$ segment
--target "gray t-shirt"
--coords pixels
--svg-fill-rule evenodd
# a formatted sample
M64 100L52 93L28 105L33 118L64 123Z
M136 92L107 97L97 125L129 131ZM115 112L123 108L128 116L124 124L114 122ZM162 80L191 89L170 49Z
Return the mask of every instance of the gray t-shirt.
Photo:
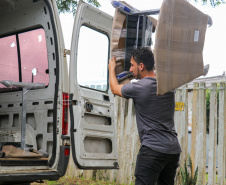
M129 83L123 86L121 90L122 94L125 98L133 98L134 102L136 114L137 126L139 134L141 145L144 145L154 150L162 153L173 154L177 154L181 152L181 148L178 140L174 125L174 115L175 105L174 92L170 92L160 96L157 96L157 83L155 78L148 77L137 81L138 82Z

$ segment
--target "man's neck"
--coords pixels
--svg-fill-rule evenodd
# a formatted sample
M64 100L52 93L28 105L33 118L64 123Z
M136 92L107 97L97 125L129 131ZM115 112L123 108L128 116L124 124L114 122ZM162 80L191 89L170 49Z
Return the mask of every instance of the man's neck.
M142 78L150 77L155 78L156 78L154 71L153 70L151 71L145 71L142 76Z

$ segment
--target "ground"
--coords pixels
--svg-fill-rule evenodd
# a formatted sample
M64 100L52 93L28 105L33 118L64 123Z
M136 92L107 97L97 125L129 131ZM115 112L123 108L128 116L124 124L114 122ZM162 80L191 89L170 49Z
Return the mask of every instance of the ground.
M43 183L42 184L38 183L32 183L32 185L120 185L120 184L112 182L101 180L89 180L82 178L82 177L78 179L79 178L71 178L67 177L63 177L61 178L57 181L46 181Z

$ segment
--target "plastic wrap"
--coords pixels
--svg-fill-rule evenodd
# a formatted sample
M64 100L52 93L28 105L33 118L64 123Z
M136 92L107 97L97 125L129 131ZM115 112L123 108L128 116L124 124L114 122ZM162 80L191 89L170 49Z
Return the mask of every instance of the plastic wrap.
M138 10L124 2L119 2L118 6L114 6L116 8L113 22L111 40L111 56L116 58L116 74L122 73L124 71L129 71L130 65L130 54L132 50L138 47L151 46L152 42L152 32L154 28L152 21L157 22L154 18L149 17L145 15L137 14L142 12ZM119 82L122 84L129 83L129 79L123 80ZM117 1L111 1L116 4ZM125 10L125 6L127 7ZM127 10L130 9L131 11Z
M204 14L194 7L188 2L185 0L164 0L161 7L156 30L156 34L154 50L155 63L157 80L157 94L161 95L170 91L200 76L204 73L203 60L203 49L205 36L208 20L208 15Z
M210 17L204 14L185 0L164 0L161 7L158 21L151 16L147 16L149 11L140 11L123 2L123 4L132 9L133 11L125 11L121 3L116 9L113 23L111 41L111 55L116 57L117 64L116 71L116 75L124 71L128 71L130 66L130 53L132 49L139 47L150 46L152 42L152 32L156 30L154 51L156 75L157 79L157 94L160 95L164 94L204 74L203 59L202 53L204 44L207 23L212 25L212 21ZM128 78L126 81L122 81L122 83L129 83ZM148 17L149 21L144 20Z
M130 15L136 13L140 12L139 11L125 3L125 2L114 0L112 0L111 3L113 6L114 7L118 9L125 14L129 14Z

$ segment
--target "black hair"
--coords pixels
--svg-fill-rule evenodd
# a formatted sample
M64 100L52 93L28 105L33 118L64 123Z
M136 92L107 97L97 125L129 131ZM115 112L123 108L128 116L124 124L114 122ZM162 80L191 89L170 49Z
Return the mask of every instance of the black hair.
M150 48L148 47L143 47L141 48L135 49L131 52L131 56L137 63L138 64L143 63L145 67L146 70L148 71L152 71L154 67L154 56Z

